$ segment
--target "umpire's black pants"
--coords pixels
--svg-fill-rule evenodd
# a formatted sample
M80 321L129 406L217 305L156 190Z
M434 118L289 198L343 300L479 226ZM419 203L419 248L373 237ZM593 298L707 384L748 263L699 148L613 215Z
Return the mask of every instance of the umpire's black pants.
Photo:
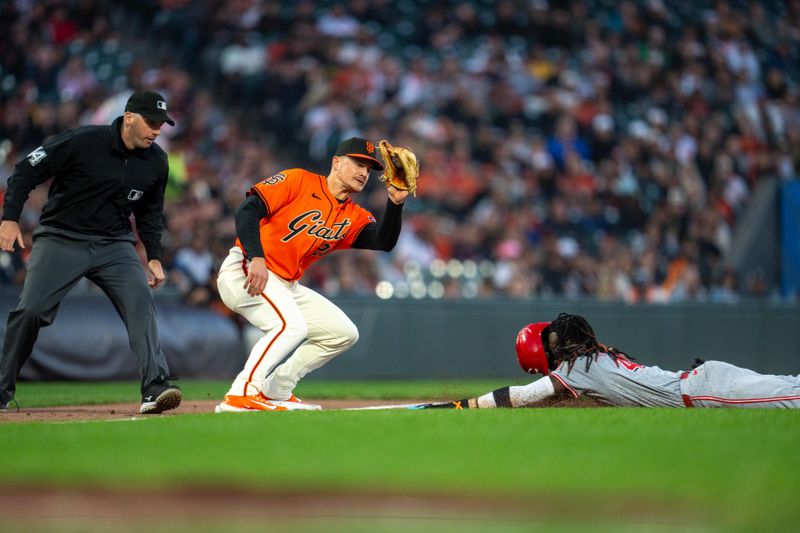
M69 291L82 277L86 277L99 286L110 299L126 326L132 351L136 356L140 371L142 395L146 396L151 391L157 391L168 383L168 365L160 346L155 310L151 291L142 265L131 241L91 237L79 239L37 231L20 300L15 310L9 313L0 366L0 403L6 403L13 398L20 369L30 356L40 328L51 324L55 319L60 303Z

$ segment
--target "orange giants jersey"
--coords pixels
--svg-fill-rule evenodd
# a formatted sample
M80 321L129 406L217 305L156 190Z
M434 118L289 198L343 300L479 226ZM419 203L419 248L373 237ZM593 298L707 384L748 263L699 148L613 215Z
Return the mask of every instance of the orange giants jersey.
M252 187L246 195L258 194L268 208L268 216L260 220L260 238L267 266L271 272L288 281L298 280L309 265L337 249L349 249L366 224L377 222L370 212L354 203L348 198L342 203L334 197L328 189L325 177L302 169L288 169L268 178ZM236 245L243 249L241 242L237 238Z

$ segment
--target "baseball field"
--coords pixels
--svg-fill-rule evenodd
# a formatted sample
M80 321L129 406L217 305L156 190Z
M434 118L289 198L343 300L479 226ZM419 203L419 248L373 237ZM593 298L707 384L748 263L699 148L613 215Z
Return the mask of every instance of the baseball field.
M137 417L135 383L20 383L17 396L22 409L0 414L0 531L90 532L321 531L752 531L788 531L796 528L800 490L800 412L771 410L714 410L597 408L589 404L566 403L539 409L475 410L347 409L343 408L463 397L483 393L510 381L430 382L320 382L305 380L297 393L326 407L323 411L216 415L211 410L227 388L227 383L180 382L186 396L180 409L161 416Z

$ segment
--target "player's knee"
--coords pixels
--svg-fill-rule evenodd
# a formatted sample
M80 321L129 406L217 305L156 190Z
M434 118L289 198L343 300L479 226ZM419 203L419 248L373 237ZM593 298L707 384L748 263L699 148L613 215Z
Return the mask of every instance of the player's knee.
M359 333L357 327L351 321L345 326L347 327L342 328L340 340L342 346L346 349L351 347L358 341L359 337Z
M345 351L355 344L360 336L357 327L350 320L337 322L336 324L329 325L324 334L308 339L308 341L321 347L325 353L332 354L331 356L337 355Z
M32 306L27 306L18 308L10 314L10 320L14 323L26 323L24 324L37 323L40 325L47 325L51 322L45 318L45 310L34 305Z

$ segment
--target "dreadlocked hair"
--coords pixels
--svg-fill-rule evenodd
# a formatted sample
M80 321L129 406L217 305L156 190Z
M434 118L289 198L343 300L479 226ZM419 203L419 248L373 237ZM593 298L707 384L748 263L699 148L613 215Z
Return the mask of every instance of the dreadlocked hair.
M613 347L605 345L599 342L591 326L583 316L560 313L557 318L550 323L549 328L550 334L556 334L556 344L552 351L555 359L568 362L568 373L572 368L579 357L586 357L586 370L587 372L593 360L595 360L599 353L606 353L613 358L615 362L620 358L633 359L625 353Z

